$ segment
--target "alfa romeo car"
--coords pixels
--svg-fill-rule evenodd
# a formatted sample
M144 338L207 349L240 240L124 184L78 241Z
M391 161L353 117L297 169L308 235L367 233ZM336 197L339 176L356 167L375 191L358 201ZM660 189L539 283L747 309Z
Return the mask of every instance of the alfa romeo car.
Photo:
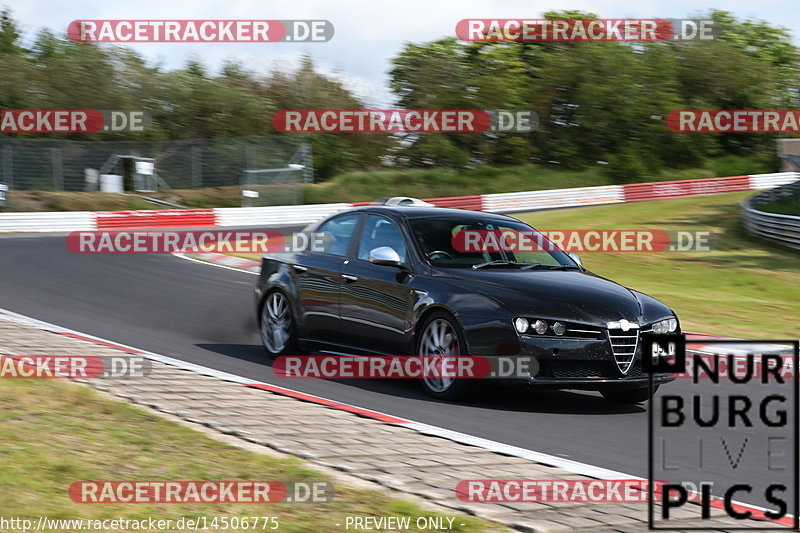
M483 248L475 251L458 245L457 232L471 230L478 232L508 231L538 234L535 229L512 217L466 210L429 207L370 205L342 211L304 229L309 245L299 251L265 254L255 293L260 333L264 348L271 357L312 352L343 355L502 356L529 358L530 373L523 380L536 387L594 390L613 402L638 403L650 397L649 376L642 370L640 336L643 332L672 333L681 331L679 321L671 309L655 299L585 270L578 256L550 246L528 251ZM431 396L452 400L474 390L479 380L424 376L421 383ZM653 376L657 386L673 379L669 374Z

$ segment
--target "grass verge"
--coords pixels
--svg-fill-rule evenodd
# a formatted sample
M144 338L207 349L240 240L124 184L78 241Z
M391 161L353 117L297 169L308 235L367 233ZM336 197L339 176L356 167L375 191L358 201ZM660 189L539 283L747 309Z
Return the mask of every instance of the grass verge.
M238 480L319 481L326 477L307 468L296 458L277 458L252 452L216 441L189 428L138 408L106 397L86 386L57 380L1 380L0 389L0 516L28 518L35 521L42 515L55 519L138 519L149 517L160 519L178 519L182 517L217 517L278 516L280 531L297 532L336 531L347 515L412 516L437 516L407 501L391 498L381 493L355 489L335 483L335 500L326 504L227 504L223 505L171 504L78 504L70 500L67 490L71 483L80 480ZM453 523L457 531L498 531L495 526L459 515Z
M797 320L800 315L800 268L797 253L749 235L742 229L739 203L754 193L747 192L550 211L543 211L518 215L521 219L540 229L606 229L711 230L718 236L717 247L712 252L660 253L622 253L600 252L582 254L584 265L591 271L662 300L676 311L685 330L748 338L800 338Z

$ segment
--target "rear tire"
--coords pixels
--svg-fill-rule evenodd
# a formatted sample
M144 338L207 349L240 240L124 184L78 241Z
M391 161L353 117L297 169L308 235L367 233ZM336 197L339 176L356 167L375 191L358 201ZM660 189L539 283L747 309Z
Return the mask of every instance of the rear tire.
M264 300L260 314L259 327L262 345L270 359L284 355L293 354L297 348L297 339L293 317L288 298L284 293L277 289L268 293Z
M466 355L466 342L462 330L453 316L443 311L435 311L422 324L418 330L416 355L426 357ZM424 377L421 384L428 395L435 398L447 401L451 401L463 398L473 392L477 388L473 379L443 377Z
M618 390L608 390L601 391L601 393L605 399L613 403L628 404L637 404L649 400L652 396L649 387L630 389ZM655 386L653 389L653 395L658 390L659 386Z

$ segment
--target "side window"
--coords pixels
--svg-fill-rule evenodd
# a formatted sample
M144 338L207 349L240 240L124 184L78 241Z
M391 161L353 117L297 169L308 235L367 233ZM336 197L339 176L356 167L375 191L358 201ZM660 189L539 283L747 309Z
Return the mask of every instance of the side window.
M358 259L369 260L369 254L372 249L385 246L393 248L398 254L401 261L405 261L406 255L406 248L404 239L400 230L396 224L388 219L381 216L373 215L369 215L363 230L357 256Z
M345 215L334 218L324 223L317 229L317 233L322 234L322 252L342 256L346 255L349 243L361 214L353 214L351 215Z

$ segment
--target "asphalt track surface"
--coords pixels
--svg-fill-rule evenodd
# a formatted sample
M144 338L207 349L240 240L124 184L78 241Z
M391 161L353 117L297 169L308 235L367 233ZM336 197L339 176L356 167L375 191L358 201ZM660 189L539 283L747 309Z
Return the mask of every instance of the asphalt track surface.
M645 478L648 472L647 406L621 406L609 403L595 392L535 391L525 387L488 387L480 399L457 404L438 402L427 397L416 382L405 380L356 380L282 379L274 376L259 344L253 302L253 289L256 276L164 255L125 254L79 255L67 250L64 236L9 236L0 238L0 307L51 323L204 366L428 424ZM715 472L704 472L699 479L715 481L717 487L743 480L762 485L786 477L779 472L769 472L764 465L765 450L756 448L759 428L723 432L727 441L721 443L722 430L696 428L676 431L666 437L676 444L668 451L667 461L691 469L697 462L695 448L682 446L703 437L706 441L706 464L718 462ZM671 392L689 393L698 390L684 379L669 385ZM736 500L763 505L763 497L738 494ZM744 438L750 439L737 468L729 466L740 452ZM754 383L749 390L755 397L762 393Z

